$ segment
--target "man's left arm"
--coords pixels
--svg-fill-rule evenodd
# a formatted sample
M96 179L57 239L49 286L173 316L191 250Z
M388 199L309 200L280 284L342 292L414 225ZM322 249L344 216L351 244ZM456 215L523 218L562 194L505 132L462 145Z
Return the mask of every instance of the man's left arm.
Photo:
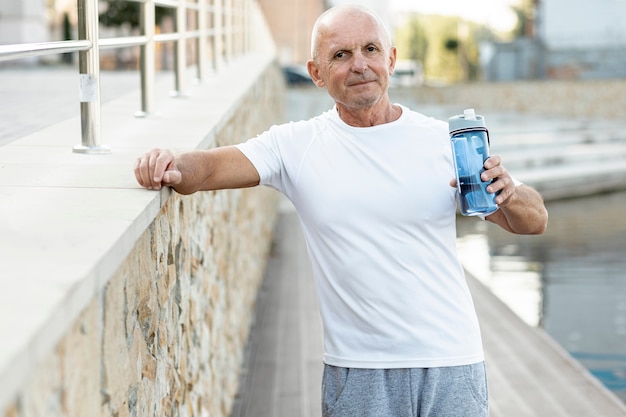
M485 170L480 177L485 181L496 180L486 189L493 193L499 192L495 200L500 209L485 218L489 221L493 222L509 232L517 234L541 234L546 230L548 219L548 213L540 194L531 187L522 184L517 186L508 172L501 164L501 159L498 155L494 155L485 162Z

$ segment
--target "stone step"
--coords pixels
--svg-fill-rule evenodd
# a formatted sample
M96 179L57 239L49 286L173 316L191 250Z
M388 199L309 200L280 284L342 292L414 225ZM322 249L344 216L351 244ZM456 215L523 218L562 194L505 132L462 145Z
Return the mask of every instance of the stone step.
M626 189L626 158L622 158L596 163L565 164L553 166L544 166L537 169L521 170L514 173L515 177L524 183L534 187L541 193L545 200L579 197L599 193Z
M593 164L603 164L610 161L626 159L626 142L620 143L571 144L563 146L555 146L537 149L502 150L498 148L492 150L492 153L497 153L502 156L506 167L513 172L521 170L544 169L550 167L566 165Z
M491 133L492 141L491 145L492 149L517 149L540 148L577 144L582 144L589 145L615 143L618 144L626 144L626 135L622 132L610 130L605 131L587 132L555 131L553 132L543 132L521 133L499 134Z

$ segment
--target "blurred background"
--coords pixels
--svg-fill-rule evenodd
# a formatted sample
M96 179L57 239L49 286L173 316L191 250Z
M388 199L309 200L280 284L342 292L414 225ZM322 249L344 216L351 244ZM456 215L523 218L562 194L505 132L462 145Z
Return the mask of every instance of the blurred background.
M622 47L626 41L626 27L620 19L626 8L622 0L600 0L593 2L578 0L479 0L468 2L457 0L422 1L402 0L362 0L356 2L374 9L387 23L399 52L400 66L404 83L424 83L433 85L475 80L500 81L527 79L593 79L626 76L626 50ZM8 44L77 39L77 13L75 0L0 0L0 44ZM280 62L284 65L303 65L309 57L310 30L317 16L328 7L346 2L342 0L259 0L278 46ZM102 37L139 34L139 3L125 0L101 0L99 4ZM137 64L137 52L129 48L101 53L101 69L134 68ZM156 18L161 34L171 31L175 20L171 9L156 7ZM171 67L171 51L164 45L161 52L161 67ZM59 57L30 60L39 64L58 63ZM73 57L70 53L60 59L71 64Z
M524 130L527 136L511 136L513 142L548 136L542 144L551 147L556 162L560 156L558 139L580 132L579 144L593 145L600 129L612 144L624 147L624 122L626 118L622 94L603 100L603 106L585 105L586 95L598 90L591 82L612 80L618 84L598 84L607 89L622 88L626 72L626 0L448 0L426 1L404 0L366 0L356 2L371 7L383 17L398 49L399 59L392 81L392 97L413 107L424 107L424 97L439 94L444 104L431 112L442 119L462 111L461 102L446 102L443 88L477 84L486 91L489 85L507 86L518 82L534 91L526 110L542 102L541 89L567 81L565 89L581 84L592 85L585 92L559 98L563 107L579 109L577 113L563 113L555 120L559 105L551 105L554 114L521 115L519 108L489 125L495 138L510 135L513 129ZM549 232L539 237L510 236L487 224L464 219L459 219L459 243L465 266L500 297L530 325L544 328L552 337L626 402L626 222L624 218L625 187L551 199ZM0 146L44 126L77 115L75 71L77 56L67 54L0 62L0 125ZM311 28L316 18L328 7L345 2L317 0L259 0L277 45L278 58L290 87L288 94L305 117L331 106L326 97L313 90L304 66L309 57ZM75 0L0 0L0 45L77 39L77 9ZM101 83L103 102L137 87L138 47L101 51L101 69L106 72ZM100 37L128 36L139 33L138 3L124 0L99 1ZM157 44L157 67L166 75L173 65L173 44ZM155 8L159 33L172 31L175 20L168 8ZM526 90L499 88L499 100L517 101ZM581 166L601 166L608 156L604 155L584 161ZM188 43L189 61L194 61L194 44ZM58 89L73 91L67 97L53 93ZM490 108L495 114L498 104L494 99ZM540 154L547 147L537 147L534 154ZM623 163L624 154L612 152ZM193 30L194 19L189 19L189 30ZM530 156L526 165L537 164ZM14 83L16 72L22 78Z

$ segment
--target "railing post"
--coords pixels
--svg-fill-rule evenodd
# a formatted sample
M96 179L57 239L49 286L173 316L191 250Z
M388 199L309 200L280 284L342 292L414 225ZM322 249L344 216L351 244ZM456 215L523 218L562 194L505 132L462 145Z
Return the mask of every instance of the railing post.
M185 0L178 0L178 5L176 8L176 27L177 39L175 43L175 89L174 96L180 96L184 95L186 70L186 34L187 30L186 19L186 5Z
M242 32L241 22L242 10L242 4L241 0L232 0L232 15L231 19L233 23L233 32L234 30L233 39L233 55L236 57L242 54L241 48Z
M197 76L200 81L204 81L207 71L207 29L207 13L206 0L198 0L199 4L197 15L197 25L199 33L197 40Z
M222 4L223 0L213 0L213 26L214 30L213 37L213 49L214 53L213 56L214 62L213 64L216 71L218 71L221 69L223 62L223 38L224 34L223 27L223 21L224 17Z
M253 35L254 31L252 28L254 22L252 18L252 4L250 0L245 0L245 7L244 30L245 42L245 53L251 52L253 48Z
M141 3L140 10L140 20L141 32L146 38L146 43L140 47L140 66L141 88L141 110L135 113L135 117L145 117L153 112L154 106L155 74L156 70L155 65L155 5L154 0L145 0Z
M233 4L232 0L224 0L224 7L223 11L225 24L224 23L225 43L225 59L227 63L231 63L233 56L233 35L234 37L233 28Z
M91 45L89 49L79 52L80 101L81 117L81 144L74 147L73 151L77 153L94 154L107 154L111 152L110 148L101 144L100 86L98 23L98 0L78 0L78 19L79 39L89 41Z
M238 20L239 32L239 54L243 55L247 52L246 49L246 13L247 11L246 6L247 0L239 0L239 16Z

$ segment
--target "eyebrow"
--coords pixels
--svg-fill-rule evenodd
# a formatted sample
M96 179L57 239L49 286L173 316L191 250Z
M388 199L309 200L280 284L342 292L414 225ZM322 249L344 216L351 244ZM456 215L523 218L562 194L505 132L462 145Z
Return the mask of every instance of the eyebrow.
M345 50L349 51L350 50L363 48L372 45L382 48L383 48L384 43L383 42L379 40L379 41L370 40L370 41L365 42L361 45L355 46L348 46L337 44L329 44L329 51L332 51L332 53L339 51Z

